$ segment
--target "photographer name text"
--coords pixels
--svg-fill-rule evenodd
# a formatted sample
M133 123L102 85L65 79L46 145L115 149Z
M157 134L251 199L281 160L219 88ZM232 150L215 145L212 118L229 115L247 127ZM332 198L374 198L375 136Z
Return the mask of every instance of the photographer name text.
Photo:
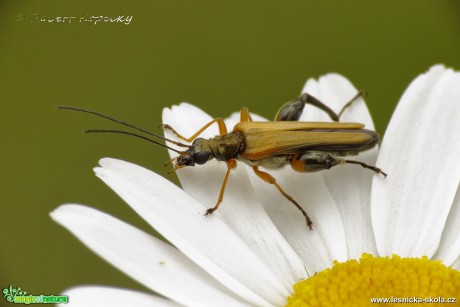
M86 24L93 24L95 25L105 23L117 23L121 24L128 25L132 22L134 16L127 16L121 15L115 16L99 15L95 15L85 14L78 16L62 16L52 15L32 14L30 17L24 14L20 13L16 15L16 22L29 21L32 23L50 23L73 24L77 23Z

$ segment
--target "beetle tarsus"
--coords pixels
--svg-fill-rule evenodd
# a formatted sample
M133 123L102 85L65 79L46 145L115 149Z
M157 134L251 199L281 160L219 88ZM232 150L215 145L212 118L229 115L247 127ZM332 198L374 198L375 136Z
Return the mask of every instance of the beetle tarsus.
M306 216L307 226L309 229L309 231L312 231L313 229L312 225L313 225L312 221L310 220L308 216Z
M210 208L208 209L207 209L204 215L205 217L209 217L207 216L211 214L215 211L215 208Z

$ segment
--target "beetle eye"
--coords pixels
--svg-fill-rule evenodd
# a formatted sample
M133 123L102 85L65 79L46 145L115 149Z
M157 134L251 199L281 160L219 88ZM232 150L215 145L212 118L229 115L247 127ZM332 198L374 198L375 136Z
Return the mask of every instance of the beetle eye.
M207 162L209 157L209 153L204 151L202 152L197 152L194 156L194 160L197 164L201 165Z

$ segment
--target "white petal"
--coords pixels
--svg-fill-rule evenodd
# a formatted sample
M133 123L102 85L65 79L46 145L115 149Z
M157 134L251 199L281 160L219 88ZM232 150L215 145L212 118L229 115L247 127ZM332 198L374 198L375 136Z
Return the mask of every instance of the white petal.
M128 203L144 219L185 254L223 284L246 300L256 305L283 304L287 296L288 292L270 271L250 249L221 219L219 215L209 218L203 217L204 207L179 188L155 173L143 168L123 161L105 158L100 161L102 167L95 169L97 175Z
M320 188L315 180L311 184L307 184L305 175L296 174L289 166L279 170L263 170L270 173L286 191L294 191L299 200L305 199L309 205L301 204L311 217L322 221L317 225L315 221L314 232L307 231L305 218L275 187L264 182L248 167L247 168L256 196L279 231L300 257L307 272L308 276L332 266L333 260L338 259L343 260L347 258L344 252L343 236L338 236L336 231L327 231L335 227L342 228L340 218L334 204L331 210L331 199L325 186L320 184ZM228 127L233 126L240 121L240 114L235 112L225 121ZM253 121L266 121L268 120L256 114L251 114ZM310 192L315 190L315 195L324 195L320 198L313 199ZM302 269L297 276L297 280L302 279L305 273ZM334 242L338 242L343 248L336 248ZM318 203L322 204L313 210ZM304 189L307 185L310 189Z
M384 256L395 253L404 257L411 257L423 255L432 256L438 247L449 211L453 203L460 179L460 164L457 159L460 155L460 102L460 74L438 65L433 67L426 73L415 79L403 95L391 120L383 141L377 164L388 173L388 179L374 177L372 196L372 220L379 253Z
M301 256L309 273L314 273L331 266L333 260L344 261L347 257L346 242L343 224L337 207L320 174L298 174L289 167L283 169L274 171L269 171L286 192L295 198L307 212L314 222L314 231L310 233L304 231L305 227L305 220L296 208L291 205L274 187L264 184L256 184L261 181L255 176L251 176L253 182L264 206L277 227L297 253ZM338 87L338 95L351 86L342 81L343 77L332 74L321 79L321 85L325 87L325 92L330 92L327 85ZM302 121L332 121L323 111L307 105L300 119ZM345 100L335 100L344 104L358 92L354 91L350 97ZM325 101L330 106L335 107L334 102ZM353 111L352 106L347 112ZM347 116L345 112L344 119Z
M451 266L453 268L460 271L460 255L457 259Z
M372 178L376 173L355 165L345 165L336 167L321 174L340 213L342 218L346 238L348 258L359 258L363 252L376 254L376 249L370 215L370 194ZM302 93L306 92L314 96L338 113L346 103L359 92L344 76L336 74L328 74L319 78L319 80L309 79L304 87ZM347 108L339 120L343 122L359 122L365 124L366 129L374 130L373 122L364 100L360 98ZM331 121L327 114L315 107L307 105L301 120L318 121ZM374 166L378 150L376 148L347 159L365 162Z
M213 120L211 116L204 112L200 109L188 103L184 102L179 105L175 105L170 108L172 109L164 108L163 112L163 124L168 124L183 136L187 138L190 137L206 124ZM200 137L207 138L212 137L219 134L217 123L204 130L200 136ZM164 115L165 113L168 114L170 113L174 115L174 117L170 116L170 117Z
M460 189L458 189L452 206L449 213L444 230L442 234L441 241L439 247L434 256L435 259L439 259L443 261L443 263L449 266L460 256L460 237L459 233L460 225Z
M69 296L69 302L66 304L59 304L58 306L64 307L68 306L73 307L96 307L100 306L123 307L127 306L142 307L142 306L149 307L153 306L158 307L178 307L183 306L169 300L153 295L131 290L108 287L100 286L84 286L80 287L77 287L66 290L63 294Z
M287 292L291 290L293 284L307 276L303 263L276 228L258 200L259 195L255 194L244 164L239 162L237 169L231 171L229 179L225 189L225 194L219 209L212 215L218 215L237 233L260 259L264 263L270 268L273 273L283 284ZM180 169L177 173L183 189L195 199L206 206L211 208L216 203L225 173L227 168L225 162L217 162L213 160L208 162L204 165ZM180 106L163 110L163 122L173 122L179 131L186 128L180 120L188 110ZM200 116L205 122L195 122L194 130L196 131L208 122L205 116ZM237 116L233 115L227 122L230 128ZM254 119L262 119L261 117L254 115ZM266 184L259 180L258 184ZM174 135L167 134L171 139Z
M79 205L62 205L51 213L52 218L73 233L86 245L103 258L122 271L151 289L173 300L189 306L214 305L220 305L224 304L228 306L243 305L237 298L204 271L173 247L111 216L91 208Z
M353 98L358 92L358 91L347 78L335 73L330 73L320 77L318 81L312 78L307 81L301 93L308 93L317 98L337 113L341 110L343 106ZM340 122L352 122L358 120L365 125L366 129L374 130L373 122L363 98L359 98L350 106L346 109L340 118ZM331 121L331 119L324 111L307 104L300 119L302 121Z
M257 197L261 202L273 222L302 260L309 276L332 266L333 260L346 260L345 244L340 217L335 206L327 190L322 181L318 182L314 176L296 173L288 166L280 170L264 170L271 174L284 189L300 202L301 206L305 209L311 218L315 220L314 231L309 232L304 217L275 187L264 182L247 167ZM233 113L229 120L233 125L239 121L239 113ZM267 121L266 119L255 114L251 114L253 121Z
M272 170L268 171L277 181L281 187L301 205L313 221L313 231L308 230L305 219L299 210L284 197L275 187L264 182L255 175L250 175L257 194L271 218L279 230L303 261L310 276L331 266L334 259L346 260L346 247L340 215L329 193L322 180L318 180L317 174L302 174L294 172L289 166L279 170Z

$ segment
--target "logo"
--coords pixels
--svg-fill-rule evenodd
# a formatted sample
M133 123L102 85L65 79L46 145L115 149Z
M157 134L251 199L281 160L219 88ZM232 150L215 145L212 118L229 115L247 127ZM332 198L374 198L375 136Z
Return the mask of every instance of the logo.
M8 288L4 288L3 291L4 298L7 302L21 304L49 304L64 303L68 303L68 296L64 295L30 295L32 294L27 295L28 292L21 289L21 287L13 288L11 284Z

